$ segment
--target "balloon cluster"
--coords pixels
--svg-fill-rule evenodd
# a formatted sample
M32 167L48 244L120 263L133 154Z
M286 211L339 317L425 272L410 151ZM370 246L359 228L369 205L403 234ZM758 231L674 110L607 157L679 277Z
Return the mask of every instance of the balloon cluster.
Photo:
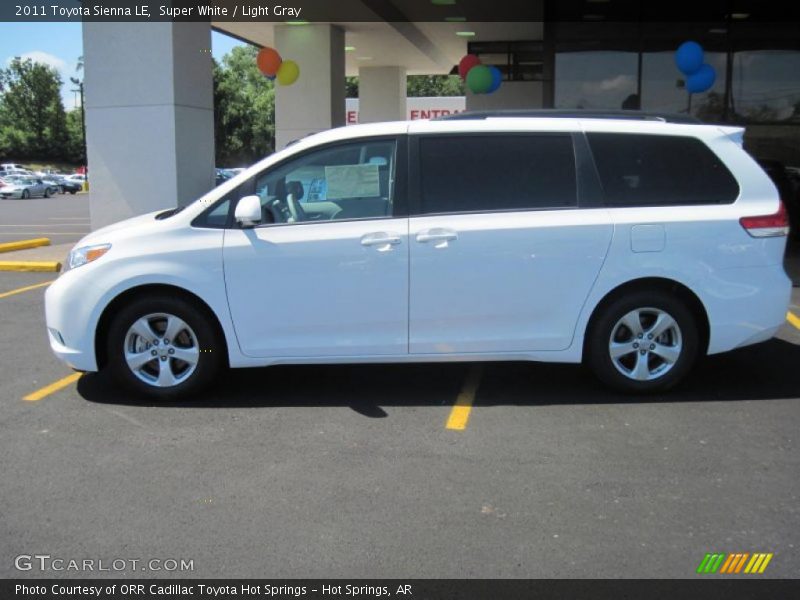
M685 88L690 93L701 93L706 91L712 87L716 78L716 72L713 66L704 63L704 52L702 47L697 43L693 41L687 41L679 46L675 54L675 62L677 67L686 77Z
M258 53L256 59L258 68L265 77L270 80L277 80L279 84L287 86L296 82L299 77L300 72L298 64L291 60L283 60L280 55L275 49L268 47L264 47Z
M459 61L458 71L460 76L472 93L477 94L491 94L498 90L502 82L502 74L497 67L483 65L477 55L467 54Z

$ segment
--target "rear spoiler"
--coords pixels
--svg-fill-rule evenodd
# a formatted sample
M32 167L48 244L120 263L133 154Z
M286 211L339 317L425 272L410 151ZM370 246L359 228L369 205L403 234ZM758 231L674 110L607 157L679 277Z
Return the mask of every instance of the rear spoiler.
M741 147L743 146L743 138L745 131L745 127L729 126L720 126L719 128L721 132L734 142Z

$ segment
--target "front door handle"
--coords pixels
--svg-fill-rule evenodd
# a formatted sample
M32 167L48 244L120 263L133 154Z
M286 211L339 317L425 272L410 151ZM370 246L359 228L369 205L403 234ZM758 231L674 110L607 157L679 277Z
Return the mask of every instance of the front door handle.
M367 247L375 247L380 252L385 252L391 250L393 246L401 244L401 238L398 234L391 232L376 232L374 233L365 234L361 239L361 245Z
M435 242L435 247L446 247L450 241L454 241L458 239L458 235L457 232L451 229L441 228L433 228L420 231L416 236L416 242L423 243Z

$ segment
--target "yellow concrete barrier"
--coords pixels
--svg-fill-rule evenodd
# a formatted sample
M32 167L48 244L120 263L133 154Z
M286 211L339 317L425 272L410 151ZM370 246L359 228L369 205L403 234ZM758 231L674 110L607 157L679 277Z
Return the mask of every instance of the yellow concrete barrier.
M0 271L33 272L59 272L61 269L61 263L56 261L0 261Z
M0 243L0 253L27 249L51 245L50 239L46 238L36 238L34 239L23 240L12 242Z

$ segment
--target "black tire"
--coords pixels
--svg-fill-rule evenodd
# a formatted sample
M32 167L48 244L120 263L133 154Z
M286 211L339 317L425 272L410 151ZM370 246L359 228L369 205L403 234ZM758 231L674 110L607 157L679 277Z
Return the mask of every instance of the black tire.
M30 198L30 194L29 190L25 189L22 191L21 198L22 199L28 199Z
M75 195L76 194L76 190L71 190L68 192L72 195Z
M603 306L592 321L587 334L585 361L600 381L612 388L625 393L642 394L666 391L681 382L696 363L699 353L698 323L692 312L681 299L667 292L643 290L624 295ZM648 380L638 380L620 371L611 356L610 345L613 333L630 332L625 327L617 328L619 322L625 315L642 308L642 322L656 314L652 309L666 313L677 323L680 348L678 357L663 374ZM643 356L655 365L665 361L655 353L651 360L649 353ZM637 360L642 349L627 355L623 360ZM631 344L640 343L637 336L631 335ZM645 334L644 342L649 345ZM658 366L652 370L657 373Z
M49 198L51 194L50 195L50 190L49 188L45 188L43 196L45 198Z
M158 398L170 398L185 397L206 388L212 384L224 361L225 347L212 321L213 316L183 298L160 294L137 297L118 312L109 327L107 341L107 367L112 376L119 382L138 393ZM168 387L159 387L141 380L128 365L124 356L129 330L134 323L143 317L156 313L165 313L176 316L187 324L196 338L195 343L199 350L198 360L193 372L184 380L176 385ZM158 360L154 359L146 368L161 367ZM174 364L172 360L168 359L169 364Z

